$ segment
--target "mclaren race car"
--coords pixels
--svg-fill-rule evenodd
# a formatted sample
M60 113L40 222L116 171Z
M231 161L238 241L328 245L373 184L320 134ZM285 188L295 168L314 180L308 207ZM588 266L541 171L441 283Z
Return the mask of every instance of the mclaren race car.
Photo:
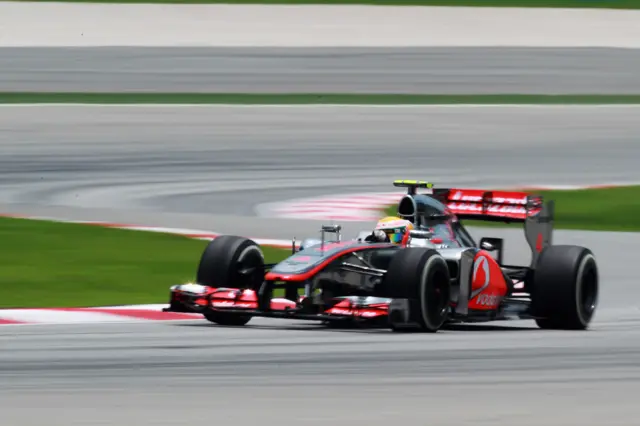
M170 304L166 311L202 313L207 320L222 325L246 325L252 317L269 317L319 321L328 324L361 324L406 331L411 330L435 332L449 322L476 322L515 319L533 319L541 329L587 329L596 310L599 288L598 268L594 254L586 247L552 244L554 202L525 192L489 191L470 189L434 188L432 184L420 181L395 181L394 186L407 188L407 193L398 203L398 216L411 222L411 228L398 243L368 238L369 230L350 240L342 240L341 226L323 226L319 240L308 239L298 247L293 240L291 256L276 264L265 264L260 246L248 238L228 235L217 237L208 244L201 257L197 272L196 282L173 286L170 291ZM477 243L461 223L465 219L523 223L525 237L531 251L530 265L508 265L503 263L503 240L498 238L483 238ZM418 188L426 189L418 195ZM273 297L277 290L281 297Z

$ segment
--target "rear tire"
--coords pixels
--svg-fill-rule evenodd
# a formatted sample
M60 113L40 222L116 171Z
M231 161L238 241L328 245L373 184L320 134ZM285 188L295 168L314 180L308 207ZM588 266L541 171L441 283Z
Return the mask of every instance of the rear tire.
M391 312L389 316L389 323L392 330L397 331L405 331L416 330L426 332L437 332L448 318L450 298L450 274L445 260L436 250L424 248L408 248L399 251L391 261L383 283L384 292L394 300L403 299L408 300L409 313L408 324Z
M541 329L586 330L593 318L598 303L599 287L598 267L594 255L590 250L583 247L566 245L554 245L545 248L539 256L533 278L533 286L531 292L533 314L537 317L536 322Z
M234 288L258 290L263 281L265 272L264 261L264 256L258 244L247 238L237 236L225 235L216 238L209 243L202 254L198 268L196 282L200 284L216 288ZM211 322L222 325L237 326L247 325L252 316L206 309L203 313L204 317Z

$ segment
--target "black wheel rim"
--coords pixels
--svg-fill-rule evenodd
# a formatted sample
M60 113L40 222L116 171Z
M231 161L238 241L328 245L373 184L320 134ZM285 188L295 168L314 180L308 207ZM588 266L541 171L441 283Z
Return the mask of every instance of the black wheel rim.
M257 290L260 286L264 278L264 261L261 254L259 250L250 250L246 252L238 259L236 267L237 267L237 277L238 283L236 287Z
M598 285L597 272L593 264L589 262L586 266L579 283L581 290L579 303L585 320L590 320L596 308L598 296Z
M429 277L430 283L426 290L426 306L427 310L426 315L429 321L432 326L439 326L444 320L449 302L448 281L445 273L441 270L437 270Z

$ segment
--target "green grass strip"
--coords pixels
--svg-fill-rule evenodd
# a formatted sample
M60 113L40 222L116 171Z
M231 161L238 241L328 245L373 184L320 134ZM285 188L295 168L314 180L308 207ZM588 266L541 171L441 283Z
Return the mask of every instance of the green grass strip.
M208 242L169 234L105 228L96 226L10 218L0 218L0 250L2 257L0 264L0 308L19 307L80 307L131 304L168 303L169 286L194 280L200 255ZM263 246L267 263L282 260L291 251Z
M294 105L307 104L373 104L377 105L416 104L640 104L640 94L622 95L536 95L514 94L479 95L446 95L374 94L243 94L201 93L27 93L5 92L0 94L0 103L8 104L25 103L78 103L101 104L290 104Z
M126 3L189 4L285 4L292 5L319 4L342 5L346 4L408 6L460 6L483 7L521 7L538 8L542 7L553 8L598 8L621 9L640 9L640 0L515 0L385 0L189 0L185 1L175 0L66 0L72 3ZM44 2L60 0L35 0Z
M574 190L548 190L535 192L542 195L547 199L555 199L555 229L562 229L635 232L640 231L640 186L626 186L617 188ZM523 224L506 224L468 220L464 220L465 226L491 227L495 226L514 227L521 228ZM393 205L384 210L384 215L395 215L397 211L397 205Z

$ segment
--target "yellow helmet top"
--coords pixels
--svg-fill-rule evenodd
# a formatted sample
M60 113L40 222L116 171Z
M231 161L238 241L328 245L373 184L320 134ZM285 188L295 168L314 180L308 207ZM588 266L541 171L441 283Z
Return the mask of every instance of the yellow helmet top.
M393 216L389 216L383 218L379 220L376 226L376 230L381 230L386 233L392 243L400 243L408 229L409 230L415 229L413 225L410 221L397 217Z

